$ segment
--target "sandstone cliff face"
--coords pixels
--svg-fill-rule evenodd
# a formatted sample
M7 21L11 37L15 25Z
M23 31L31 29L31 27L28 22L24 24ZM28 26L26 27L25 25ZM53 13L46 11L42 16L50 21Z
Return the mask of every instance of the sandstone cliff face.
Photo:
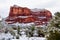
M29 9L25 7L26 8L21 7L17 7L15 4L14 6L10 8L10 12L9 15L10 17L15 16L27 16L31 14L31 13L30 9Z
M5 23L11 24L19 22L20 23L29 23L33 22L37 25L41 25L48 22L52 17L52 15L50 11L46 10L47 9L36 11L32 11L31 9L24 7L20 7L15 5L11 7L10 10L9 15L5 21L7 22Z

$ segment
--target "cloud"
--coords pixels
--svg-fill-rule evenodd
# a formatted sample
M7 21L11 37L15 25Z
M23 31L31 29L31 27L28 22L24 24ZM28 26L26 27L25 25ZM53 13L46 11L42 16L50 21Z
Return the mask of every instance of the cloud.
M53 14L58 11L60 10L60 5L59 7L60 3L60 0L0 0L0 15L5 18L6 17L7 17L9 13L9 9L11 5L12 6L15 4L19 6L26 7L33 9L34 8L38 8L43 9L44 8L50 10L52 13Z

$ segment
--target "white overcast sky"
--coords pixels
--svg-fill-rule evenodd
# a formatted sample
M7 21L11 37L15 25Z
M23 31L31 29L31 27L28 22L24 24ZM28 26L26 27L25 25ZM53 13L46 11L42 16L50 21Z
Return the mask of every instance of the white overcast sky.
M13 6L15 4L19 6L26 7L30 8L31 9L35 8L44 9L44 8L50 10L52 14L53 14L58 11L60 11L60 0L0 0L0 13L1 17L5 18L6 17L9 15L9 10L10 6Z

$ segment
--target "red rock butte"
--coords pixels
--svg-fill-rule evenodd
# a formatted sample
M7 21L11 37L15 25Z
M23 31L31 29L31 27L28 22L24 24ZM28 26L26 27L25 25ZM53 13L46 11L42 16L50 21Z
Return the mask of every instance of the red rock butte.
M47 24L47 22L48 22L52 19L52 15L50 11L45 9L38 9L40 10L36 9L30 9L26 7L22 7L15 5L13 6L11 6L10 9L9 15L6 19L6 21L5 19L6 23L11 24L19 22L20 23L31 23L32 22L36 25L40 25Z

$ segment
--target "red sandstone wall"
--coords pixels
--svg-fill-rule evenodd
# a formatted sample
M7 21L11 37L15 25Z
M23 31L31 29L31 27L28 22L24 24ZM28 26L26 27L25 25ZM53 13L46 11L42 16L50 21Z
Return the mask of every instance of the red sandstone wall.
M30 9L26 8L18 7L14 6L10 8L10 13L9 14L10 18L12 16L26 16L30 15L30 11L31 13Z
M9 17L4 21L9 22L13 22L10 24L18 22L21 23L28 23L33 22L38 25L44 24L43 23L43 22L47 23L52 17L52 16L51 12L47 10L43 11L44 10L35 12L32 11L28 8L18 7L20 6L16 7L18 6L13 6L10 8ZM26 18L21 18L18 16L29 16ZM46 18L41 18L41 17L45 17ZM31 16L33 17L28 17ZM39 19L39 17L40 17L40 18ZM12 20L11 21L11 19L12 19Z

